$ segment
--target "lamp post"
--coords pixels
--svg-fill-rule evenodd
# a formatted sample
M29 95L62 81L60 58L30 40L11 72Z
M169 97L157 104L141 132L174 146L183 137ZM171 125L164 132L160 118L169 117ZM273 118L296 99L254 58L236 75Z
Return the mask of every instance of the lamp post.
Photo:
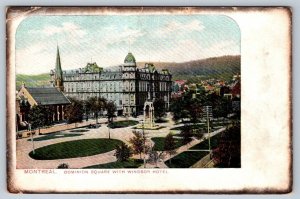
M31 137L33 152L34 155L35 153L35 149L34 144L33 135L31 127L31 126L30 122L28 125L30 133L31 133Z
M109 139L111 139L110 134L110 128L108 123L107 128L108 126Z
M143 145L143 149L144 157L143 155L144 168L146 168L146 160L145 156L146 156L145 141L146 141L145 138L144 126L144 122L142 120L142 128L143 142L144 142Z
M209 121L210 117L212 117L212 106L205 106L204 108L204 112L206 116L207 122L207 131L209 139L208 142L209 140L209 152L211 152L211 147L210 136L211 138L210 134L210 130Z

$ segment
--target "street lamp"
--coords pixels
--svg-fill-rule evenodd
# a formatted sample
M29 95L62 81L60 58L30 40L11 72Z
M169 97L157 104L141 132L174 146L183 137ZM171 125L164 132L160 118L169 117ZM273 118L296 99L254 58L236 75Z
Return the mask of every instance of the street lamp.
M34 155L35 153L35 149L34 144L33 135L31 127L31 126L30 122L28 125L30 133L31 133L31 137L33 152Z
M110 140L110 128L108 123L107 127L108 127L109 138Z

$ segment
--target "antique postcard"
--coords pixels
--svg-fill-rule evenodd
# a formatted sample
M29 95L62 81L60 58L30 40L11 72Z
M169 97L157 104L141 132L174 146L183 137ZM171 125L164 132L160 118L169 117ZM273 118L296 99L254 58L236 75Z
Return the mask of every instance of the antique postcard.
M7 12L7 164L8 191L15 193L289 193L292 188L291 81L291 12L289 8L277 7L254 7L250 8L236 7L219 8L199 7L8 7Z

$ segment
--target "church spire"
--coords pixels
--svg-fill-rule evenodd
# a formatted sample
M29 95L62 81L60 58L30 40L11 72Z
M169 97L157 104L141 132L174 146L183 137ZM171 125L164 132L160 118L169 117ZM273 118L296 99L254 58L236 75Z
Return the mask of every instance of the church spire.
M61 65L61 63L59 49L58 44L57 47L57 52L56 59L55 74L55 87L56 87L61 91L65 90L64 89L63 84L63 75Z
M55 70L56 72L56 78L58 78L62 79L62 73L61 62L60 57L59 48L57 45L57 49L56 64Z

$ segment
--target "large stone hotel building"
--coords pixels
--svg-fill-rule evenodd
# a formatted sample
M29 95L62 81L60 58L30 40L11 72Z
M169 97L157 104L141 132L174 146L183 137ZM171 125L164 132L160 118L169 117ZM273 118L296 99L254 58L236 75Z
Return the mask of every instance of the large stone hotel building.
M170 98L171 96L172 80L172 76L166 68L161 71L156 70L153 64L148 63L142 68L138 68L136 62L135 58L132 53L129 52L125 58L123 64L118 67L118 69L110 70L106 70L100 67L98 67L96 63L88 63L86 67L74 70L62 71L59 49L57 49L56 68L50 72L52 80L52 84L57 88L63 92L66 96L73 97L78 99L85 100L91 97L103 97L109 101L113 101L117 107L118 115L135 115L142 114L145 101L153 101L158 98L163 99L167 108L169 107Z

